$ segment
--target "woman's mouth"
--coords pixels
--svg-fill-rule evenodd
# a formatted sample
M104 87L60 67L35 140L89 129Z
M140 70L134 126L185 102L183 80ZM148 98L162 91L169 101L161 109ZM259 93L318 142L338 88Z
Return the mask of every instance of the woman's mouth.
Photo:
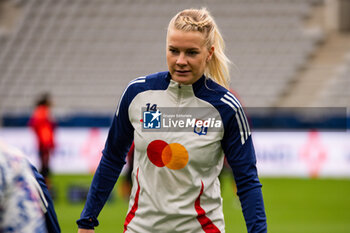
M185 75L191 72L188 70L175 70L175 73L179 75Z

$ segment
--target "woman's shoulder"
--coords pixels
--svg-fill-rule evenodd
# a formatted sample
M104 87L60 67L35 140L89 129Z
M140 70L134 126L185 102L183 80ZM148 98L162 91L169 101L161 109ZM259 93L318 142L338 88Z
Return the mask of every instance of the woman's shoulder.
M208 96L210 96L213 100L222 102L222 99L232 99L236 102L240 104L240 101L238 100L237 93L236 93L231 89L232 88L228 89L222 86L213 80L209 78L206 81L205 86L206 90L204 91L206 92Z
M206 83L206 92L207 98L220 112L224 112L227 113L231 111L233 113L238 113L236 112L242 109L242 107L241 102L238 97L237 93L235 93L232 89L228 89L224 87L212 80L207 78Z
M159 72L151 74L145 76L148 80L161 79L167 79L169 76L169 72L167 71L162 71L164 72Z
M126 88L127 89L161 89L165 88L168 84L169 83L168 78L168 72L157 72L159 73L155 73L144 76L139 76L141 77L136 78L129 82Z

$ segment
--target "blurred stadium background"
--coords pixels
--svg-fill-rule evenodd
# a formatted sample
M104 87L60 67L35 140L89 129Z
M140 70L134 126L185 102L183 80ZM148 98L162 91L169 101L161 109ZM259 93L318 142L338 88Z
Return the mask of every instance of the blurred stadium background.
M165 40L167 24L173 15L184 8L206 6L214 16L226 42L227 55L233 62L231 87L248 110L254 133L259 170L262 182L270 233L314 233L350 233L350 138L349 134L350 78L350 0L191 0L151 0L0 0L0 139L18 147L26 153L34 164L38 163L34 134L26 126L37 97L44 92L50 92L54 102L53 113L58 124L57 135L57 147L51 162L54 173L54 183L56 190L56 207L63 232L76 232L75 222L82 209L81 197L91 181L91 176L100 157L107 130L121 94L128 82L137 77L167 69L165 57ZM118 184L109 203L101 213L101 225L96 232L121 232L127 206ZM223 177L224 208L228 232L245 232L244 223L237 199L233 194L232 178L227 171ZM275 115L280 109L287 110L282 114ZM294 114L302 109L305 114Z

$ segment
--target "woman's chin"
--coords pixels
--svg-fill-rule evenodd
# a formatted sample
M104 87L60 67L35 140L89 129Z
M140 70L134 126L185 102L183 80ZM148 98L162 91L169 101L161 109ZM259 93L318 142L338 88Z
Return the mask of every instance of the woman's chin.
M193 84L196 80L192 75L178 75L174 74L176 75L172 75L172 79L177 82L185 85Z

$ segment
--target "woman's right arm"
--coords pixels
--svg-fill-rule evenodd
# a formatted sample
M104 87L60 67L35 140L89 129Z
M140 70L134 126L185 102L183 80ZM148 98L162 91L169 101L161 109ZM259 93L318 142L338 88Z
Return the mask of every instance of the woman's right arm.
M77 222L79 228L80 228L79 232L87 232L91 233L94 228L99 225L97 218L99 214L106 202L125 164L125 159L133 140L134 129L129 119L128 109L130 101L128 89L127 89L122 97L110 128L101 160L92 181L84 208L81 214L80 218ZM90 229L85 231L80 231L84 229Z

